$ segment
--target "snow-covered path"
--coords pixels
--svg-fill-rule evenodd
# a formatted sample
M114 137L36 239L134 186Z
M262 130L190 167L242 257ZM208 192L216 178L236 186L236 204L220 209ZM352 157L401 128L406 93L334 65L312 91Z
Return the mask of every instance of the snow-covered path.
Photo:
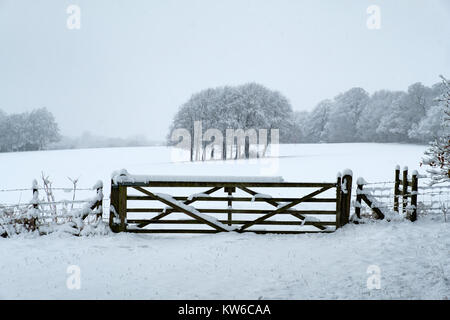
M57 239L55 235L30 239L0 239L0 299L229 299L380 299L448 299L450 295L450 224L423 219L417 223L403 222L379 222L368 225L349 225L333 234L291 235L277 235L227 234L196 236L135 235L123 234L92 238L78 238L68 237ZM78 265L81 271L81 290L69 290L65 284L69 276L66 272L69 265ZM381 290L369 290L366 285L369 275L366 269L371 265L377 265L381 271Z

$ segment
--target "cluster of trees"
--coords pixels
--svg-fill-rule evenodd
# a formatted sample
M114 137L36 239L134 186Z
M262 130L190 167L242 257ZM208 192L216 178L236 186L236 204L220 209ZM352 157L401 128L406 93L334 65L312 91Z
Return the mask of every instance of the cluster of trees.
M375 92L371 95L361 88L353 88L337 96L333 99L320 102L311 112L295 112L295 136L294 142L391 142L428 143L437 136L442 135L442 107L437 100L444 90L444 83L438 83L430 87L425 86L419 82L409 86L407 92L383 90Z
M184 128L191 138L195 136L195 123L200 121L203 129L216 129L224 138L227 134L227 129L241 130L245 132L254 131L265 129L269 132L273 129L279 129L279 136L280 142L291 142L294 127L292 108L288 100L279 92L270 90L262 85L253 83L237 86L227 86L207 89L193 95L187 102L182 105L174 118L169 131L168 140L169 144L174 144L172 133L177 129ZM222 139L221 159L249 157L249 139L245 139L245 147L241 148L237 147L237 139L233 139L234 148L227 143L227 139ZM206 160L205 152L208 144L216 139L217 137L209 137L210 141L202 138L199 149L191 139L190 147L191 161L196 154L196 160ZM263 143L267 146L270 142L270 135Z
M29 112L14 114L7 114L0 109L0 152L30 151L41 150L45 149L50 143L57 142L60 138L59 129L52 114L45 108L41 108Z

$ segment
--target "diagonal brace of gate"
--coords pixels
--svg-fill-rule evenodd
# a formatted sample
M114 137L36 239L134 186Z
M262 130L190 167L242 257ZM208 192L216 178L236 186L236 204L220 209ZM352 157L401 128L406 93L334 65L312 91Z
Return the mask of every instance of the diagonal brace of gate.
M280 204L277 202L270 199L263 199L263 201L277 208L278 208ZM240 186L239 188L245 192L246 192L252 195L253 196L257 194L258 193L246 187ZM289 213L293 216L301 220L305 220L306 218L305 216L299 213ZM312 225L321 230L325 230L327 228L322 225L317 223L313 223ZM302 201L306 200L307 199L303 199Z
M332 186L328 186L320 189L305 196L280 207L278 205L277 209L272 212L261 217L242 226L238 231L242 231L252 226L257 223L261 222L277 214L295 206L300 203L305 201L306 200L314 197L319 194L324 192L332 188Z
M140 228L142 228L150 224L154 221L159 220L165 217L174 211L172 210L174 209L167 209L166 211L156 216L147 222L142 223L137 226ZM214 187L202 193L207 194L211 194L221 189L220 187ZM194 198L191 200L187 200L183 202L183 204L188 205L196 201Z
M219 231L225 232L229 231L225 229L201 217L190 211L167 200L156 195L149 191L137 186L133 186L132 188L145 194L173 208L182 212L191 217L208 225Z

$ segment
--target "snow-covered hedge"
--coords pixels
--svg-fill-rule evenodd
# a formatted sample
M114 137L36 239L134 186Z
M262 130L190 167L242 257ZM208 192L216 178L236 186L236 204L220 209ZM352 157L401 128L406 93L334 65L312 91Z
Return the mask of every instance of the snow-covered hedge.
M102 204L103 194L102 190L103 186L99 181L93 188L96 192L96 196L91 199L76 201L59 201L47 202L43 199L39 199L38 186L35 180L32 187L33 189L33 197L29 204L13 206L0 206L0 237L13 237L21 234L44 235L57 232L79 236L86 236L100 234L106 234L110 232L109 227L102 219ZM74 203L78 204L79 207L74 208Z

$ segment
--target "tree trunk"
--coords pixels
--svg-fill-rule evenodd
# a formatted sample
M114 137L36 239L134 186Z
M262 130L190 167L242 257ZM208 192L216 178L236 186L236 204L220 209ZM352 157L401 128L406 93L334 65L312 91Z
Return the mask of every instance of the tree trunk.
M250 158L250 141L249 137L246 137L245 142L245 158L248 159Z
M223 139L222 157L223 160L226 160L227 156L227 148L226 139Z
M206 161L206 141L202 141L202 161Z
M194 137L193 130L191 130L191 134L190 149L190 161L193 162L194 147L194 143L193 138Z

